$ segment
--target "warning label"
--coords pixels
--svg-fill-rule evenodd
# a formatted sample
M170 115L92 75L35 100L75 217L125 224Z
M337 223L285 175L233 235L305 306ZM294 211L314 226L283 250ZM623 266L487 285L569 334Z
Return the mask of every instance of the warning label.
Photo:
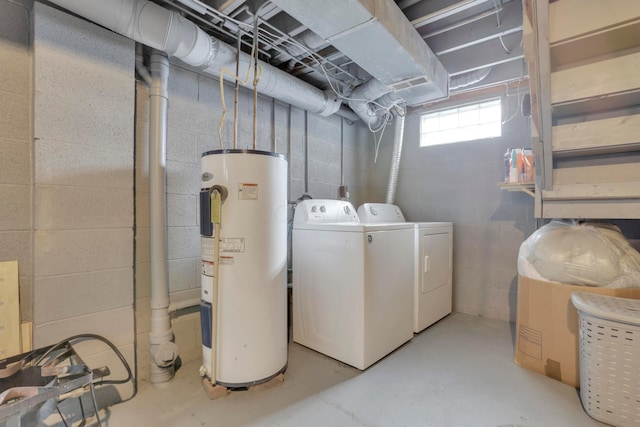
M238 198L240 200L258 200L258 184L252 183L239 183Z
M234 263L234 257L230 256L220 256L220 265L233 265Z
M220 252L245 252L245 238L222 238L220 245Z
M214 266L215 266L214 262L202 260L202 269L201 273L206 276L210 276L213 277L214 273Z
M208 261L213 261L215 258L214 252L215 244L215 239L210 237L201 237L201 251L202 259Z

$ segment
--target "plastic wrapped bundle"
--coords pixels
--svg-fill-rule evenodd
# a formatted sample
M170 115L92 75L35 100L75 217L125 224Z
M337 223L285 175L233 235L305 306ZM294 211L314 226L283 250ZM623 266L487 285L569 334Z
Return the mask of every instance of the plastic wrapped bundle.
M518 271L520 275L539 280L546 280L569 284L617 288L624 287L640 287L640 254L629 243L616 226L610 224L592 223L580 223L576 221L563 221L555 220L535 231L521 246L518 259Z

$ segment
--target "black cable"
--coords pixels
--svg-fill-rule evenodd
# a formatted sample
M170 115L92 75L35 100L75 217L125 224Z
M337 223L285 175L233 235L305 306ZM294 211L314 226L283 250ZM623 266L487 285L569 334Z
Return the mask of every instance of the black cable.
M133 375L130 367L123 355L111 341L101 336L94 334L78 334L57 343L52 346L41 356L36 360L35 365L39 365L47 356L57 349L67 345L71 346L71 342L80 339L92 339L100 341L109 346L120 360L127 373L127 378L115 380L105 380L101 379L93 383L96 385L111 385L124 384L130 381L132 382L133 390L132 396L118 403L122 403L132 399L137 393L137 386L135 381L132 381Z

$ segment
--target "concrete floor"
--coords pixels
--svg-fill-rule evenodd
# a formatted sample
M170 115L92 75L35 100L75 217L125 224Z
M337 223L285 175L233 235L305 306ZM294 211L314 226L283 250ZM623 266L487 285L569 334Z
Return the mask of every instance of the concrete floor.
M146 383L140 384L138 394L133 400L112 407L102 415L103 425L114 427L178 426L182 427L209 426L433 426L545 426L599 426L582 410L577 389L518 367L513 362L513 324L456 313L451 315L419 334L411 341L368 369L362 372L294 343L290 344L289 363L284 382L268 390L233 392L217 400L209 400L202 388L198 374L199 363L185 365L178 371L174 380L166 388L156 389Z

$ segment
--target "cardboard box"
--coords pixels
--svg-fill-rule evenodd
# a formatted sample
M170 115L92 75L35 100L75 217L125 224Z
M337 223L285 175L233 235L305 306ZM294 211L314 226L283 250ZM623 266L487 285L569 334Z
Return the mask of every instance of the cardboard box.
M586 292L628 298L640 299L640 289L614 289L579 286L536 280L519 275L518 286L518 302L517 309L515 363L520 366L558 380L575 387L580 387L579 366L578 313L570 300L572 292Z

